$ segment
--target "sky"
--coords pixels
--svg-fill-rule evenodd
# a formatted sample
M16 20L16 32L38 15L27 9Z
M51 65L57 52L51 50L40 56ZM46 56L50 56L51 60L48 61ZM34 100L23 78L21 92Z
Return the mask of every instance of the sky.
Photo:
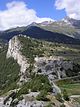
M66 15L64 10L60 10L60 11L56 9L55 5L54 5L56 0L14 0L17 1L21 1L26 3L27 7L35 10L37 14L38 17L49 17L56 20L63 19L61 18L65 17L65 15ZM6 9L6 5L8 2L12 2L12 0L0 0L0 10L5 10Z
M32 23L32 22L36 22L39 23L45 21L51 21L60 20L67 16L70 16L68 17L80 20L80 0L0 0L0 30L5 30L11 28L13 28L19 26L26 26Z

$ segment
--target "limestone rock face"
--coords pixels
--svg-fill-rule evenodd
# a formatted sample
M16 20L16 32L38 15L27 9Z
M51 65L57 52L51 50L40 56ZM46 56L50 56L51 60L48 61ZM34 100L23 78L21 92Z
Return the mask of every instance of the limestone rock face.
M29 66L29 65L25 56L23 56L20 50L21 50L21 46L20 41L19 41L17 36L13 37L9 42L9 44L8 49L6 57L8 58L13 57L14 59L15 60L16 60L20 67L20 72L21 74L25 74L26 70ZM20 81L24 80L24 79L22 75Z
M53 91L54 94L61 93L61 91L59 87L54 84L54 80L63 78L67 77L66 72L66 70L71 69L72 71L73 67L73 63L70 61L66 61L61 57L48 57L50 58L42 57L37 57L36 56L35 61L34 67L35 66L34 72L39 73L37 74L42 74L47 76L49 80L52 85Z
M70 61L65 61L63 58L59 57L48 57L50 58L42 57L36 57L35 60L35 65L34 63L35 69L36 72L37 70L37 73L47 75L49 78L54 79L60 79L66 77L66 72L65 71L69 69L71 69L72 71L73 67L73 63Z
M18 107L44 107L48 105L48 103L43 101L29 101L25 103L25 100L22 100L22 102L21 100L17 106Z

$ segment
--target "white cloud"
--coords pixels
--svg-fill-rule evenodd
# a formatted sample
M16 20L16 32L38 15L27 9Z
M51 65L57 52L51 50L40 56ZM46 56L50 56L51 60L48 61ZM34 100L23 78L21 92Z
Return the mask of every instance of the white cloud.
M67 14L67 16L70 16L68 17L80 20L80 0L56 0L55 4L56 8L57 9L62 10L60 9L65 9L65 10Z
M36 23L40 22L39 23L46 20L48 21L53 19L49 18L41 18L37 17L36 12L36 11L32 9L28 9L25 3L24 2L20 2L14 1L10 3L7 3L6 5L7 9L2 11L0 11L0 30L5 30L11 28L13 28L19 26L25 26L31 24L33 22L38 22Z

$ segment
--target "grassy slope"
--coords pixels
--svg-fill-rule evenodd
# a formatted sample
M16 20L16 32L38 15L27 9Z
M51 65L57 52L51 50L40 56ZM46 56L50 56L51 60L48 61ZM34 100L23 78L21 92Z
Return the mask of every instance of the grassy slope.
M77 38L78 36L80 39L80 37L75 34L79 31L79 29L75 29L75 28L68 25L66 25L65 21L63 25L59 23L54 22L54 23L51 24L47 26L43 26L39 25L38 26L44 29L49 31L56 32L60 33L67 34L70 36Z
M22 46L23 44L22 50L21 50L24 55L28 58L32 60L33 60L36 55L41 56L47 56L45 57L52 56L61 56L68 60L74 60L76 62L80 63L80 45L71 45L67 44L69 45L63 44L54 43L50 42L42 41L34 39L27 38L21 37L19 37L19 41L20 39Z
M59 83L59 86L63 92L64 89L67 91L68 95L80 95L80 83L66 83L68 84L65 83L60 85Z
M80 76L77 76L73 77L71 79L71 77L61 80L56 81L55 83L60 87L63 92L64 88L68 93L70 95L80 95Z

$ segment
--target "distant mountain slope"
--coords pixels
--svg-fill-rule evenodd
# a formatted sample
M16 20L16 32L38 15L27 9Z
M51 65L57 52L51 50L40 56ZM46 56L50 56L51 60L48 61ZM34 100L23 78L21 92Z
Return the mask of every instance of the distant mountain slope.
M54 32L46 30L35 25L35 26L32 25L34 24L30 25L26 27L20 27L8 30L0 33L0 38L5 40L9 40L8 41L15 35L24 34L22 35L27 35L33 38L42 39L40 40L45 40L53 42L63 43L70 44L80 44L80 40L70 37L65 34L59 32L55 32L54 30Z
M80 20L77 20L67 17L59 21L51 22L53 23L50 22L49 24L49 21L47 25L43 23L37 24L38 26L46 30L59 33L64 34L65 34L70 37L72 37L76 39L80 39Z
M80 29L80 20L78 20L71 18L67 17L63 19L65 20L63 21L66 21L70 23L70 24L76 28Z

